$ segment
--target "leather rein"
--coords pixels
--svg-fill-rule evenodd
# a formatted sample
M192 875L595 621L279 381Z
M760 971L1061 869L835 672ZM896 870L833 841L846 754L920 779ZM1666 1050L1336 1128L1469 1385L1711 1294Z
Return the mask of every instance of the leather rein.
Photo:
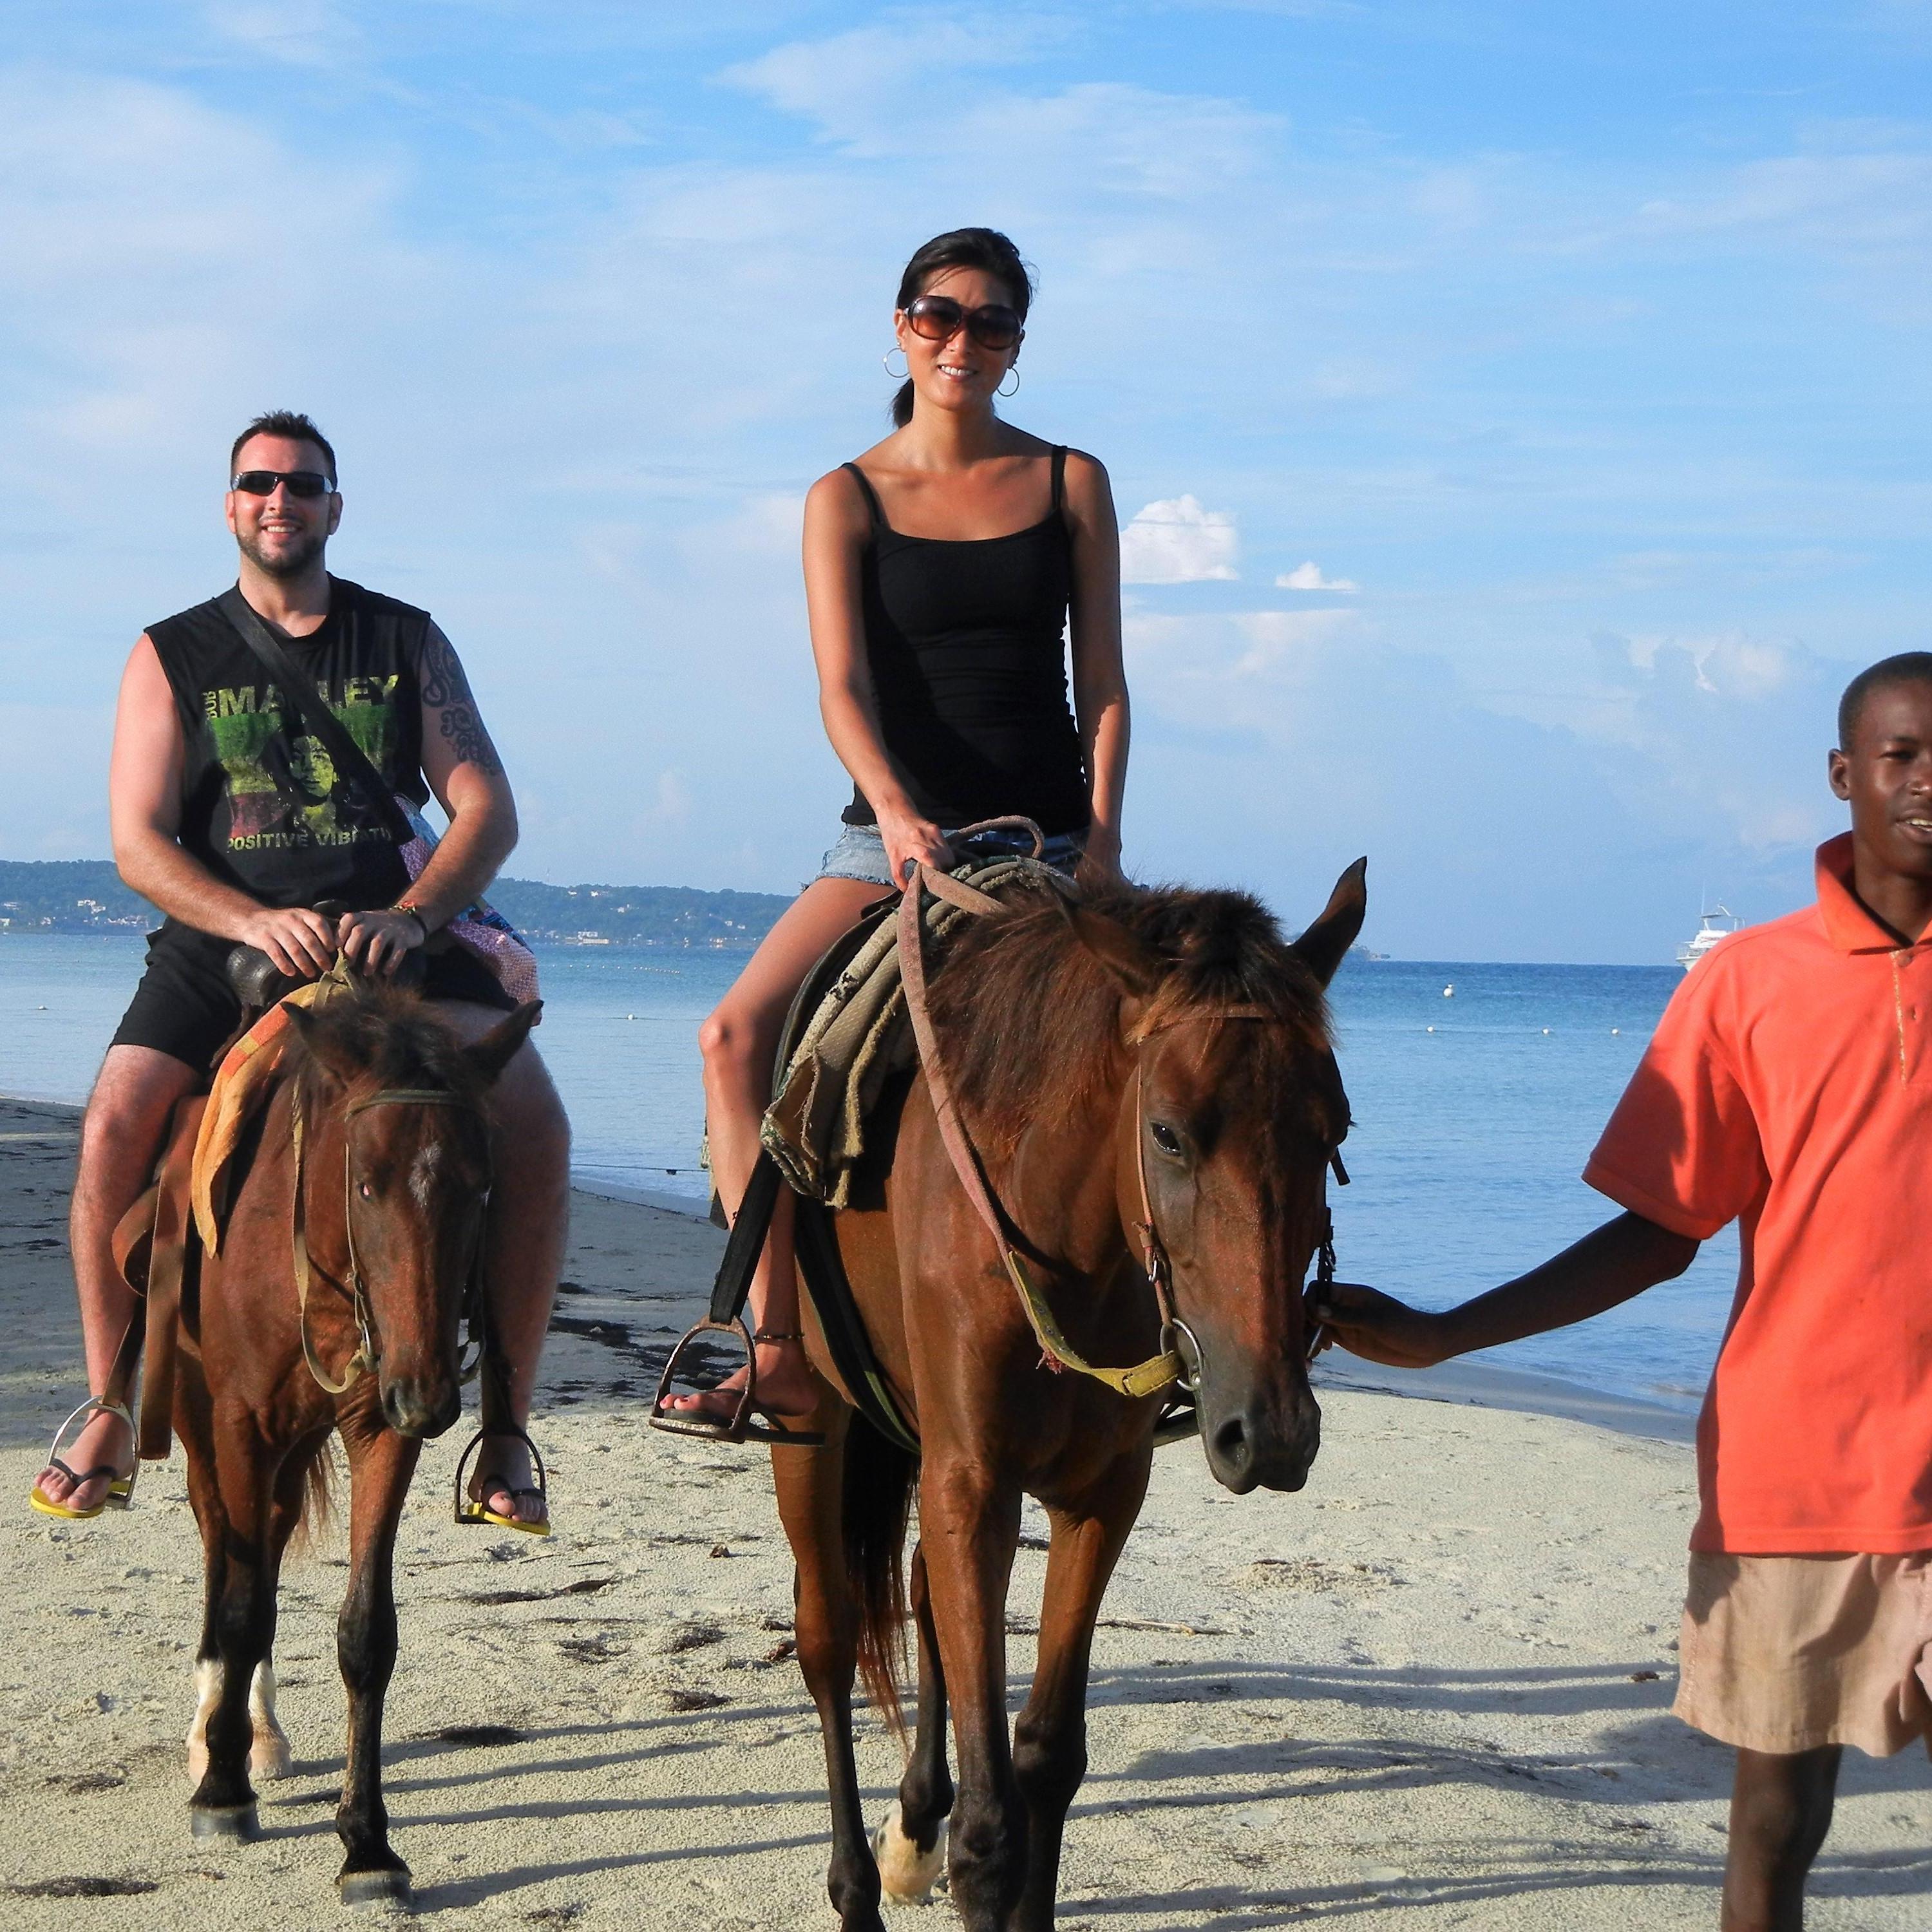
M1010 910L1000 901L920 861L905 886L898 910L899 965L920 1058L944 1144L968 1198L992 1234L1048 1369L1087 1375L1131 1399L1153 1396L1179 1381L1197 1392L1202 1363L1198 1344L1174 1306L1172 1260L1155 1222L1147 1180L1144 1150L1147 1124L1138 1052L1134 1071L1136 1146L1144 1264L1161 1320L1160 1352L1144 1361L1120 1369L1090 1364L1072 1348L1011 1240L959 1112L932 1024L928 1000L920 889L964 910L982 916L1004 916ZM1152 1034L1181 1023L1243 1020L1276 1022L1280 1016L1250 1005L1181 1012L1128 1034L1126 1043L1137 1050ZM1044 844L1037 827L1025 819L1000 818L967 826L950 836L962 841L986 830L1020 830L1032 834L1036 858ZM1317 1282L1324 1286L1334 1278L1333 1228L1324 1192ZM1348 1179L1336 1149L1329 1150L1328 1162L1342 1185ZM1045 868L1056 889L1071 896L1072 884Z
M312 1273L305 1222L305 1118L299 1095L291 1095L291 1112L294 1171L291 1208L292 1250L298 1308L298 1328L304 1359L316 1384L331 1396L340 1396L380 1365L380 1350L374 1334L354 1236L355 1172L348 1122L362 1112L384 1106L442 1106L477 1112L471 1102L445 1090L423 1088L387 1088L352 1103L345 1109L344 1220L348 1262L347 1285L356 1328L357 1346L338 1380L326 1372L314 1347L306 1312ZM488 1185L477 1205L471 1262L465 1285L463 1311L478 1356L458 1369L462 1380L473 1374L484 1346L481 1337L484 1218L488 1209Z

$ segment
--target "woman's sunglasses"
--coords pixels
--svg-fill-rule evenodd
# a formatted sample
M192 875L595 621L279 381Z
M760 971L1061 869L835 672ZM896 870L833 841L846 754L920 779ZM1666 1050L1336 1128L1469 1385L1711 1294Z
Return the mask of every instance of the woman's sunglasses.
M272 496L278 485L285 485L290 495L301 499L316 499L334 490L334 482L322 473L308 470L283 473L270 470L252 470L234 475L230 488L237 492L263 497Z
M1004 304L989 304L968 310L956 300L940 296L922 296L914 299L904 312L914 332L926 339L943 342L950 339L964 326L974 341L988 350L1001 351L1012 348L1019 339L1023 328L1022 319L1015 310Z

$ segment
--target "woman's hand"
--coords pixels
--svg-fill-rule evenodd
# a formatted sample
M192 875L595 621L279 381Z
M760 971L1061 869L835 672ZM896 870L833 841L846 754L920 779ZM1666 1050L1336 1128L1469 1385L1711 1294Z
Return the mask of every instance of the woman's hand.
M1310 1291L1307 1313L1311 1322L1319 1323L1324 1332L1319 1347L1332 1342L1363 1358L1388 1366L1407 1368L1431 1367L1458 1352L1451 1346L1443 1316L1420 1311L1366 1286L1336 1282Z
M908 864L915 861L941 870L950 869L956 862L952 850L938 826L909 812L896 812L889 808L877 812L879 830L886 848L888 866L895 886L904 886Z
M1090 828L1083 846L1078 872L1090 878L1096 884L1104 886L1118 886L1126 884L1120 866L1120 842L1118 832L1096 824Z

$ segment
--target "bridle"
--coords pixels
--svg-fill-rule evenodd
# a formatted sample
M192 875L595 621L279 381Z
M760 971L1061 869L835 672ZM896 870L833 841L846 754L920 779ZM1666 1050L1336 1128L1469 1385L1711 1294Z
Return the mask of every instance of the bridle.
M456 1108L481 1119L481 1112L470 1101L442 1089L386 1088L352 1102L344 1109L344 1210L349 1289L358 1342L339 1379L332 1378L322 1366L313 1345L306 1312L312 1272L305 1224L305 1116L299 1093L290 1096L294 1169L291 1210L291 1236L301 1344L305 1363L316 1383L330 1395L341 1395L380 1365L380 1350L373 1330L355 1239L353 1205L356 1194L352 1145L348 1124L356 1116L379 1106L406 1106ZM485 1348L482 1288L483 1228L490 1198L488 1176L476 1207L460 1318L466 1324L474 1357L458 1366L463 1380L473 1374Z
M1178 1310L1173 1296L1172 1261L1155 1220L1147 1174L1145 1149L1148 1133L1141 1062L1137 1053L1133 1076L1136 1164L1141 1216L1136 1226L1141 1236L1145 1276L1161 1316L1161 1348L1180 1364L1180 1379L1198 1399L1203 1356L1198 1340ZM1126 1043L1136 1048L1156 1033L1184 1023L1243 1020L1280 1023L1282 1016L1250 1005L1178 1012L1129 1029ZM1324 1173L1315 1287L1324 1290L1334 1280L1336 1265L1332 1210L1328 1197ZM1347 1186L1350 1180L1336 1143L1328 1147L1325 1164L1339 1185ZM1307 1358L1312 1360L1319 1341L1319 1331L1309 1338Z
M1143 1218L1141 1222L1147 1277L1162 1321L1158 1354L1128 1368L1112 1368L1089 1363L1072 1347L1008 1232L1007 1223L994 1202L956 1102L932 1024L926 990L921 889L962 910L982 916L1004 916L1010 909L984 892L921 861L904 886L898 911L899 967L921 1064L943 1142L967 1197L993 1238L1048 1368L1085 1375L1132 1399L1156 1394L1178 1381L1198 1391L1202 1360L1198 1342L1175 1311L1171 1259L1154 1220L1144 1162L1145 1118L1138 1052L1134 1073L1136 1158ZM1136 1048L1151 1034L1182 1022L1235 1019L1280 1023L1282 1016L1252 1005L1176 1012L1129 1030L1126 1044ZM1334 1279L1335 1257L1324 1185L1323 1238L1320 1246L1318 1281L1324 1285ZM1032 832L1036 856L1042 848L1039 829L1025 819L995 819L948 835L960 842L987 829L1018 827ZM1072 882L1043 864L1039 869L1053 888L1071 895ZM1336 1148L1330 1147L1328 1160L1342 1184L1348 1180Z

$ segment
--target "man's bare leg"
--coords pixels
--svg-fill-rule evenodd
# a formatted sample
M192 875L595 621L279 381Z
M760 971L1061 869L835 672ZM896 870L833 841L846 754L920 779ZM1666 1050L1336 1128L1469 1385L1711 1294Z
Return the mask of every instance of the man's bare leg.
M1842 1748L1829 1746L1789 1756L1739 1750L1732 1804L1721 1924L1724 1932L1802 1932L1804 1886L1810 1868L1829 1831Z
M570 1130L560 1098L535 1046L526 1043L514 1055L490 1091L496 1124L491 1198L486 1228L485 1288L491 1322L508 1368L511 1418L519 1428L527 1428L538 1369L568 1240ZM512 1498L508 1490L530 1484L533 1475L525 1446L513 1437L491 1438L478 1453L481 1471L501 1478L477 1498L494 1513L535 1520L540 1514L531 1498ZM466 1042L479 1038L502 1020L502 1012L473 1002L436 1001L436 1012Z
M814 880L774 926L732 987L700 1030L712 1178L728 1214L734 1218L760 1150L759 1126L769 1102L780 1035L791 1000L820 956L886 890L875 884L847 879ZM749 1293L753 1330L786 1335L799 1328L799 1300L791 1241L792 1196L781 1186L765 1247ZM782 1415L808 1414L819 1396L801 1343L794 1341L758 1344L758 1395L761 1405ZM728 1417L731 1404L716 1391L672 1397L669 1406L698 1415ZM740 1373L721 1385L727 1393L742 1386Z
M170 1055L147 1047L122 1045L110 1048L85 1112L69 1229L89 1394L100 1396L136 1304L113 1262L112 1236L122 1217L149 1184L176 1104L199 1082L196 1070ZM76 1472L110 1462L122 1472L132 1468L134 1448L127 1426L116 1418L97 1413L88 1419L62 1457ZM51 1466L40 1473L35 1486L47 1499L75 1510L89 1509L104 1500L109 1478L104 1475L78 1485Z

